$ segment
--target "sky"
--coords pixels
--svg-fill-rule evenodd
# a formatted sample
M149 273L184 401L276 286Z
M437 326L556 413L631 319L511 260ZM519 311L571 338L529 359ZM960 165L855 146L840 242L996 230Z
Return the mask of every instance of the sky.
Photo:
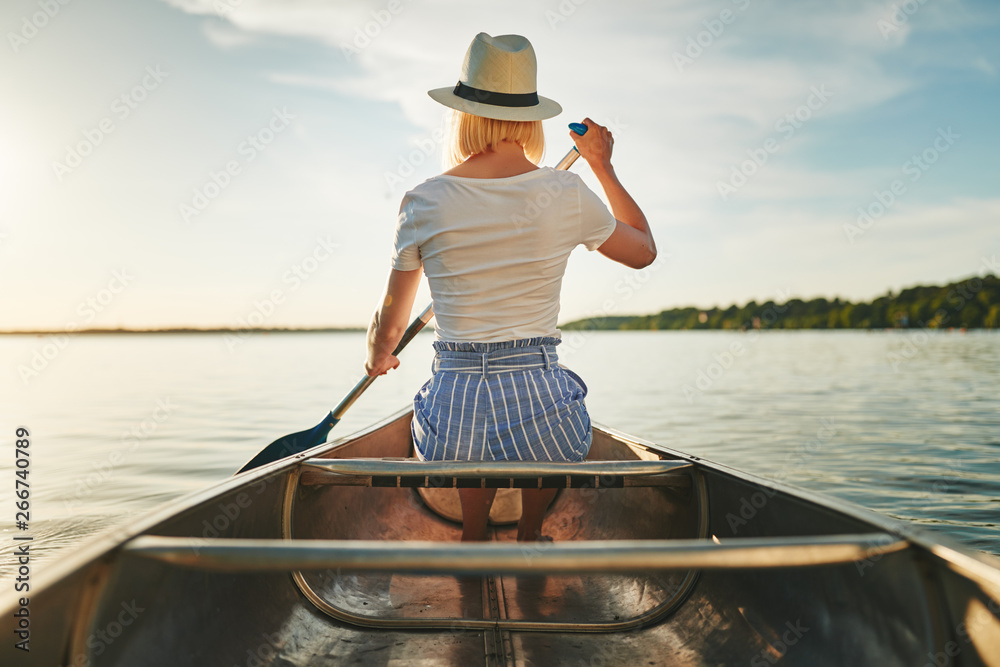
M454 85L468 44L477 33L525 35L537 53L539 93L561 102L564 112L545 123L547 150L542 164L554 165L571 145L566 124L589 116L615 133L615 169L651 223L661 256L653 266L636 272L579 247L564 280L561 322L599 314L644 314L671 308L825 296L862 300L915 284L937 284L987 272L1000 273L1000 140L996 111L1000 106L1000 5L986 0L683 1L648 3L602 0L506 0L501 3L437 0L342 2L308 0L5 0L0 7L0 82L0 330L117 327L365 326L385 284L398 203L405 191L442 170L441 139L446 110L425 95L428 89ZM600 194L599 186L582 159L573 168ZM430 300L424 285L417 305Z

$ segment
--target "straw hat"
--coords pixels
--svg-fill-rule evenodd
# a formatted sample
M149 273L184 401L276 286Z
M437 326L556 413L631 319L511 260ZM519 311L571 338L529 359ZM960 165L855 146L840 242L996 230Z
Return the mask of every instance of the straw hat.
M553 100L537 95L536 76L537 65L534 51L528 39L518 35L503 35L494 37L479 32L466 52L458 86L427 91L430 97L447 107L478 116L502 120L524 121L548 119L562 112L561 106Z

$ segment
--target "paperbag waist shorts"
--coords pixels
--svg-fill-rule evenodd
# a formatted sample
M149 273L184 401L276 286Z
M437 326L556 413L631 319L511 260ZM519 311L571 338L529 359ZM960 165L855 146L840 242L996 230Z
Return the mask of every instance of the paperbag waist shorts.
M557 338L541 337L494 343L434 342L436 353L432 366L433 375L415 396L412 432L418 456L426 460L504 460L581 461L587 456L592 440L591 422L584 403L587 389L580 376L558 365Z

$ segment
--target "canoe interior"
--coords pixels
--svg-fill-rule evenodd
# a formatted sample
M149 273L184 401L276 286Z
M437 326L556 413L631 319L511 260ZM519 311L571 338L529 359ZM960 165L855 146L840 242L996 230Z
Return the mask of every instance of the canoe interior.
M782 569L684 571L628 575L453 577L319 571L302 573L298 582L288 573L223 573L185 568L114 551L88 563L32 598L34 637L30 663L7 642L0 650L1 664L180 665L528 665L575 664L696 665L925 665L939 652L955 665L1000 665L1000 591L922 549L912 548L859 563ZM873 523L787 492L768 489L720 467L697 464L689 486L561 490L547 516L543 530L556 540L716 538L825 535L881 532ZM153 535L209 537L458 541L461 526L430 511L414 489L288 484L296 469L279 465L244 485L229 483L221 494L187 505L184 510L141 531ZM321 453L329 458L412 457L408 412ZM596 429L591 459L676 458L675 454ZM514 541L514 526L494 526L494 539ZM546 545L526 546L525 559ZM303 593L303 586L319 599L318 604Z

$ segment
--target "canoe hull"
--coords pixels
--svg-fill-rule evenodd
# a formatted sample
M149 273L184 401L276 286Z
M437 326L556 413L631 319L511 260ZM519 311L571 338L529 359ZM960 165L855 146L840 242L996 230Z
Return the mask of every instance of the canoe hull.
M995 563L851 505L792 489L605 429L595 429L592 460L683 459L693 464L688 484L630 488L568 488L559 492L544 527L557 543L596 539L720 540L891 532L910 540L911 549L875 554L863 561L812 567L756 569L709 569L615 574L466 577L336 571L224 573L176 566L117 548L125 541L142 534L214 539L222 538L458 541L461 526L433 512L413 488L371 488L314 483L292 461L277 463L219 484L129 528L106 535L42 584L31 597L33 639L30 663L8 643L0 648L2 664L180 665L365 664L585 664L756 665L933 664L938 654L963 665L1000 665L1000 582ZM401 413L364 432L307 453L328 458L410 457L409 413ZM512 541L514 527L496 526L494 540ZM4 611L3 631L13 631L10 612ZM528 560L545 545L531 545L523 553Z

